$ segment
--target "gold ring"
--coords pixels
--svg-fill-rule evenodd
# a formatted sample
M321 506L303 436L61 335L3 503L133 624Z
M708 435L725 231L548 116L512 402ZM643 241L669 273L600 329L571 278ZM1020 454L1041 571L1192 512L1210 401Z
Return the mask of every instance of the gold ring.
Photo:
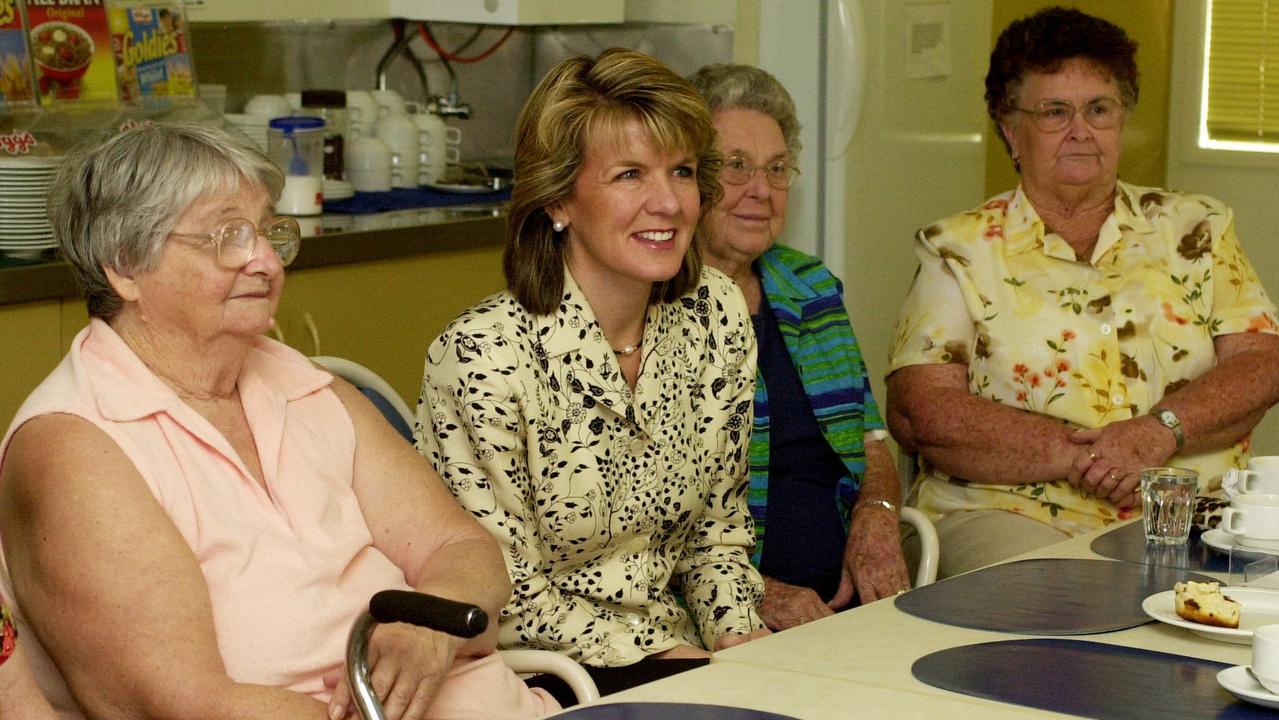
M1089 458L1091 462L1095 462L1099 457L1098 453L1091 451L1090 450L1089 457Z
M1116 482L1119 480L1116 476L1116 472L1112 470L1108 475L1109 479Z
M909 591L908 590L907 588L902 588L895 593L895 596L899 596Z

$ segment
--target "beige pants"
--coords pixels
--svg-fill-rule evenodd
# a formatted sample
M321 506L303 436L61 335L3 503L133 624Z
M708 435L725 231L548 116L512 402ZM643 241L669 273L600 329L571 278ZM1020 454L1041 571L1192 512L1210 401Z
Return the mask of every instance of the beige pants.
M1046 524L1009 511L999 510L976 510L951 513L935 523L939 541L939 580L992 564L1016 555L1043 547L1067 539L1069 535ZM903 533L903 549L913 578L918 563L919 542L912 528Z

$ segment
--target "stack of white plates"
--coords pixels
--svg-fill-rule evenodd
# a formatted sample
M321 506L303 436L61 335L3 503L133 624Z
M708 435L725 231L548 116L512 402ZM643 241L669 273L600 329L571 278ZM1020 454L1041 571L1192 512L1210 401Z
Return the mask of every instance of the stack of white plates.
M325 201L348 199L354 195L354 187L350 182L339 180L332 180L326 178L323 182L323 196Z
M18 256L36 256L43 250L57 246L46 213L46 196L62 157L0 157L0 253Z
M227 113L223 116L243 133L256 143L264 153L267 149L267 140L269 119L258 115L235 113Z

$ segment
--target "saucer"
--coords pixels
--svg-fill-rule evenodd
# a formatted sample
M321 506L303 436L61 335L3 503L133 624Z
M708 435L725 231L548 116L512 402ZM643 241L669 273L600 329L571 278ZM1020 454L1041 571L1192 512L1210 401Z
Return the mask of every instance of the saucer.
M1237 544L1234 535L1219 527L1202 532L1200 538L1203 544L1220 552L1227 554L1236 549L1251 553L1257 553L1279 555L1279 549L1266 548Z
M1220 686L1238 698L1268 708L1279 709L1279 695L1270 692L1251 675L1246 665L1238 665L1220 671L1217 675L1217 680Z
M1259 626L1279 623L1279 591L1240 587L1223 587L1220 592L1241 603L1240 627L1229 628L1192 622L1178 616L1175 611L1175 591L1171 590L1153 594L1142 601L1142 610L1153 619L1166 624L1182 628L1209 639L1236 644L1252 644L1254 629Z

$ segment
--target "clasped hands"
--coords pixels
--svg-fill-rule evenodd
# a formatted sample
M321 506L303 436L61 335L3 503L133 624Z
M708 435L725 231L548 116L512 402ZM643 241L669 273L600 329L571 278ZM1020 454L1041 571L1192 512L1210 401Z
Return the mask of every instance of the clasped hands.
M1169 430L1151 416L1143 415L1131 419L1115 422L1100 428L1074 432L1067 437L1076 448L1067 477L1068 482L1086 494L1105 500L1120 508L1130 508L1139 504L1139 483L1141 470L1164 465L1175 450L1175 440Z

